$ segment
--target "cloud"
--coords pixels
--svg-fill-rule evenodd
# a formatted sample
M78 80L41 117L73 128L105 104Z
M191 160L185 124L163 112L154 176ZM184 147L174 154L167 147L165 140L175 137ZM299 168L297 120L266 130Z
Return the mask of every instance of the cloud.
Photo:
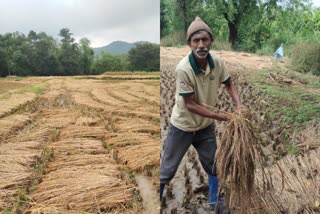
M95 47L105 45L113 41L120 40L131 42L138 41L147 41L159 43L160 37L160 0L136 0L132 1L124 0L52 0L48 1L38 0L30 0L26 1L15 0L1 1L0 6L3 10L0 14L0 34L18 31L27 34L31 30L38 32L42 31L57 38L61 28L69 28L76 39L87 37Z

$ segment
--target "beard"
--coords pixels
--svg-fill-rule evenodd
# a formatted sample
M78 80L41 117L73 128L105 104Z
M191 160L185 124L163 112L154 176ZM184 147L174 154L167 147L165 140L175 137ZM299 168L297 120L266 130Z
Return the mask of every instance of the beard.
M209 52L209 49L207 48L202 48L200 49L201 48L193 50L194 55L199 59L204 59L208 56Z

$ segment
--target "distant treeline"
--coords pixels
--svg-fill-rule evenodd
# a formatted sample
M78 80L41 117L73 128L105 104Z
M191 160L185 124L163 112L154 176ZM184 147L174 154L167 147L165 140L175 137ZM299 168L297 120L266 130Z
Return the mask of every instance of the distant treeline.
M150 43L140 43L142 44L137 44L135 48L130 49L127 55L126 54L120 55L113 55L109 53L102 53L99 57L95 58L94 64L92 70L93 74L98 74L107 71L129 71L127 70L136 71L159 71L160 67L160 46L156 44Z
M19 32L0 34L0 76L4 77L9 75L26 76L51 76L100 74L106 71L125 71L129 70L148 71L159 71L160 65L160 52L159 45L150 43L146 43L140 44L129 51L128 55L119 55L103 54L95 59L93 50L90 47L90 41L86 38L82 38L77 44L69 29L64 28L59 31L60 41L55 39L43 32L37 33L31 30L27 36Z
M312 1L308 0L247 0L243 1L235 0L160 0L160 22L161 46L177 46L186 45L185 37L189 24L194 20L196 16L200 16L211 28L215 39L213 46L214 49L232 50L250 52L266 55L272 55L282 43L283 44L284 54L290 57L294 68L302 72L320 75L320 8L315 8L311 6Z

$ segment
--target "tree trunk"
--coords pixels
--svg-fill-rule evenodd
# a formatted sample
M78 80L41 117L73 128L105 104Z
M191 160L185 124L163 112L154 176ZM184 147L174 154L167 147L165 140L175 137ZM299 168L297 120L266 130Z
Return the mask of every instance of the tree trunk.
M185 35L186 35L188 28L187 13L187 11L186 0L178 0L179 5L182 11L183 19L184 27L184 31Z
M238 38L238 30L237 30L235 22L229 22L228 20L229 34L229 41L231 44L233 49L235 48L236 42Z

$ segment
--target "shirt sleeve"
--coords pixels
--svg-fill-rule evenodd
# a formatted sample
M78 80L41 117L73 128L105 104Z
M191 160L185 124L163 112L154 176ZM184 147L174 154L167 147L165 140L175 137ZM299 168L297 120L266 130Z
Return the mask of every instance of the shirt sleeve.
M230 74L228 73L224 62L222 60L220 61L221 65L221 72L220 79L220 83L222 83L229 79L230 78Z
M186 71L182 70L176 70L176 78L177 90L180 96L190 96L194 94L194 88Z

